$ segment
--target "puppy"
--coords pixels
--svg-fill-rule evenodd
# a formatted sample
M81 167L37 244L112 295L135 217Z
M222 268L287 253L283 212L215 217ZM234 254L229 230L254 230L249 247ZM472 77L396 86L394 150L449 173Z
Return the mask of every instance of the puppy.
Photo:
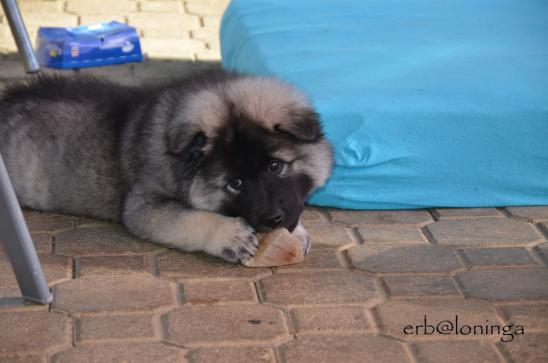
M139 237L187 251L203 251L235 263L253 256L258 246L256 233L283 226L305 242L309 239L299 220L305 202L310 193L324 184L332 169L332 147L322 133L317 115L304 95L293 87L276 79L255 77L223 71L210 71L183 79L158 85L124 86L93 78L40 77L6 87L0 102L0 149L21 204L34 209L89 216L121 222L132 233Z

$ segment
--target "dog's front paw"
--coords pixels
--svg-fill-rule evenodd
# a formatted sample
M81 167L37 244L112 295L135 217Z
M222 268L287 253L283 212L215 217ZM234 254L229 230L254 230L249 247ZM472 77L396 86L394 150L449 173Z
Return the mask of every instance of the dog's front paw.
M308 233L301 223L299 222L296 228L293 230L292 235L297 238L303 243L305 252L305 256L309 252L311 247L310 238Z
M239 262L247 260L254 256L258 248L259 244L257 237L253 228L242 218L227 218L227 221L223 225L219 226L217 231L214 245L209 252L230 262Z

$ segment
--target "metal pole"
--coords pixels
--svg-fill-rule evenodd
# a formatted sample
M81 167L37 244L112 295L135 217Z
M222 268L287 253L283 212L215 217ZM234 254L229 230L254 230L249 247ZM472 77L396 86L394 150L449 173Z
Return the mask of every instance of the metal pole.
M50 292L39 261L26 224L1 155L0 156L0 239L3 240L5 252L12 265L18 283L22 294L24 298L40 303L46 304L52 301L52 295Z
M23 59L24 65L26 72L31 73L38 72L40 68L22 18L17 4L16 0L1 0L2 5L16 43L19 52Z

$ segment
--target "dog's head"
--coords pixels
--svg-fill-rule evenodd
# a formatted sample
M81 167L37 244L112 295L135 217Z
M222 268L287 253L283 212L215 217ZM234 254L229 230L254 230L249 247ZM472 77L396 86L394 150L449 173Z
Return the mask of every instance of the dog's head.
M274 79L243 76L232 76L226 80L212 85L189 95L169 132L168 145L170 152L180 158L178 178L187 180L187 200L194 208L219 212L226 215L243 217L259 232L278 227L285 227L292 231L297 224L306 199L313 190L323 185L331 172L332 164L332 148L322 133L318 117L303 94L292 87Z

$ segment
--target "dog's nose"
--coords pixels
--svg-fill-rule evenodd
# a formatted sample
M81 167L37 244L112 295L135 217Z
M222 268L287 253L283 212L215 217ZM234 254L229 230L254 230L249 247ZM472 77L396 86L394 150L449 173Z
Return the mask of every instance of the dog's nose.
M266 215L262 218L263 220L263 224L267 226L267 227L274 228L279 226L283 224L284 218L285 216L283 211L279 209L271 213Z

